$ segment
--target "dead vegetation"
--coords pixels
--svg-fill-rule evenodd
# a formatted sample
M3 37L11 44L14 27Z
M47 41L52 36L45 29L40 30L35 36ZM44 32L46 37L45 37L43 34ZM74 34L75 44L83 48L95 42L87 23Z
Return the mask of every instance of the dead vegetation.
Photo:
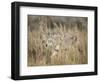
M87 18L85 17L66 17L48 16L35 16L29 15L28 18L28 56L28 66L36 66L53 65L65 65L82 64L87 64L88 62L87 45Z

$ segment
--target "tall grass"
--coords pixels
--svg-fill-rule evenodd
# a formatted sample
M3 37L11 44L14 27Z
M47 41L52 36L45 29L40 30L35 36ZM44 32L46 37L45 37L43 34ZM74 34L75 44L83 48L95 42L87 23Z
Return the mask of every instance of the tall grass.
M28 62L27 60L28 66L37 66L54 65L65 65L82 64L86 64L88 63L87 44L87 18L83 17L62 17L44 16L30 16L29 14L28 19L28 56L27 54ZM75 21L72 20L70 19L74 19Z

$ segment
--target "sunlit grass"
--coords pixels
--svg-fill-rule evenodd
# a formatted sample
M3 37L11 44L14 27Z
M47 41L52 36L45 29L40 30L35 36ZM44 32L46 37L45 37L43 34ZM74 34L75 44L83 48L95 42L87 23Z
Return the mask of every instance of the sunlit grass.
M37 19L40 19L36 22L39 24L37 29L30 30L28 26L28 56L27 54L28 58L28 66L36 66L53 65L65 65L82 64L87 64L88 62L87 45L87 28L81 29L79 29L83 27L82 26L83 25L79 24L80 26L76 26L76 25L72 27L69 27L65 24L60 23L58 24L54 22L52 22L54 29L49 26L53 26L51 25L48 26L48 22L46 17L45 16L41 16Z

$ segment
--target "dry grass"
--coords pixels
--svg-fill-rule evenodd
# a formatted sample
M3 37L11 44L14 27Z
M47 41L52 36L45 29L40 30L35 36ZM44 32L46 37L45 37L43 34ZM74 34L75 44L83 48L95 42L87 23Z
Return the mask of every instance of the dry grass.
M82 64L87 64L88 62L87 45L87 25L84 25L85 22L75 22L75 24L71 25L71 23L67 24L64 22L65 23L60 22L56 22L56 20L52 19L55 17L41 16L35 16L38 18L36 18L33 16L28 16L28 56L28 66L36 66L53 65L65 65ZM81 20L86 20L86 18L81 18ZM74 17L70 17L69 19L73 18ZM83 29L83 25L85 26ZM74 23L73 21L72 23Z

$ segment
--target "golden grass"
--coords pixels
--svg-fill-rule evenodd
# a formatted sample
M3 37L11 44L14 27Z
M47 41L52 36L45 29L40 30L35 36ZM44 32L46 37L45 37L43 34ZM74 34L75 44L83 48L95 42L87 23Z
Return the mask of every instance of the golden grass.
M40 21L36 22L40 25L37 26L39 26L38 30L36 29L30 30L28 26L28 56L27 54L28 58L28 62L27 60L28 66L37 66L54 65L64 65L87 64L88 62L87 45L87 31L86 29L82 29L80 30L76 25L72 28L69 27L65 24L59 24L59 26L54 22L53 21L54 28L52 29L48 27L47 18L43 17L45 18L40 17ZM60 46L58 50L55 49L58 44ZM54 51L56 54L57 55L52 55L53 53ZM49 40L50 38L50 42Z

